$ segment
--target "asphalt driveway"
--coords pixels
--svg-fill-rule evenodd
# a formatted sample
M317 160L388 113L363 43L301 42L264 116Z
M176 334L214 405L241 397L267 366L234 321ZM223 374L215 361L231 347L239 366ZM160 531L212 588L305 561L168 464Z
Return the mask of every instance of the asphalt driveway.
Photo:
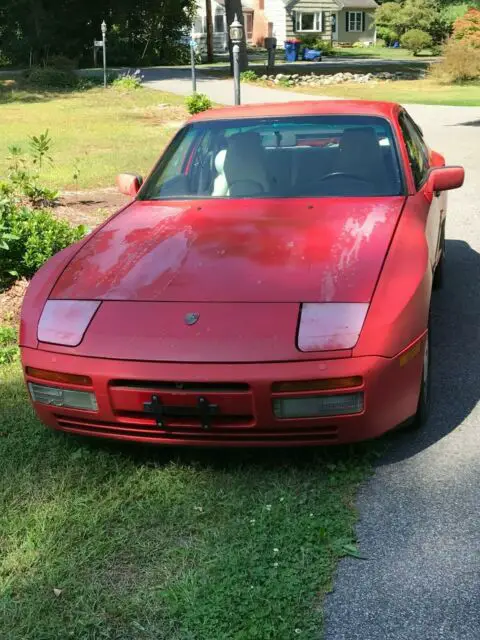
M390 452L379 464L374 478L362 488L357 504L360 514L358 537L365 560L346 559L340 565L333 592L326 600L326 640L478 640L480 633L480 443L480 311L480 202L477 194L480 184L480 109L422 106L408 108L435 148L446 153L449 162L465 164L468 179L463 190L450 194L447 234L447 278L445 288L434 296L432 337L433 347L433 413L425 430L416 434L399 434L392 437Z

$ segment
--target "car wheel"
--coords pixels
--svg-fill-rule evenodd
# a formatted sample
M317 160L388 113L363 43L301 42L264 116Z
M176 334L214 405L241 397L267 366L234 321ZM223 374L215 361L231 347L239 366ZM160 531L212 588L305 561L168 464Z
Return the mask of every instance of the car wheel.
M424 426L428 419L430 413L431 399L431 375L431 351L430 330L429 328L426 335L423 359L423 366L420 387L420 392L417 410L411 425L413 429L419 429Z
M441 233L441 238L440 242L441 254L440 259L435 270L433 278L433 289L438 290L442 288L444 283L445 271L445 225L443 225Z

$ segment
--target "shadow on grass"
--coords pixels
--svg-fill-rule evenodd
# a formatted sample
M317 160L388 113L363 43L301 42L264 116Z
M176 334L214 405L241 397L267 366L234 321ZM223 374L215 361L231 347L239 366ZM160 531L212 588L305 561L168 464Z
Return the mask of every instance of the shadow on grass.
M81 92L87 92L93 89L97 89L102 85L95 79L90 81L86 80L81 82L78 86L66 87L61 89L57 88L43 88L31 85L24 80L18 77L6 80L0 77L0 105L5 104L28 104L43 103L62 98Z

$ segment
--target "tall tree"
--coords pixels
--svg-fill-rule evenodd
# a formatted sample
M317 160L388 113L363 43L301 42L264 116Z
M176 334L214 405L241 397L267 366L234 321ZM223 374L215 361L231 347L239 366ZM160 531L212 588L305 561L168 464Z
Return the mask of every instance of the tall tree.
M207 62L212 63L213 61L213 34L212 11L212 7L211 0L206 0L206 33L207 55Z
M182 36L186 34L192 23L196 8L196 0L136 0L135 4L128 0L0 0L0 53L14 62L24 65L31 59L34 64L41 64L47 61L51 55L62 54L90 64L93 40L100 37L100 24L104 18L107 23L107 51L109 64L116 65L154 64L162 62L186 62L189 56L188 47L178 44Z
M243 38L240 47L240 71L245 71L248 67L248 59L246 43L246 35L245 24L241 0L225 0L225 4L227 21L227 32L229 27L234 20L236 15L243 27ZM228 37L231 67L233 66L232 43Z

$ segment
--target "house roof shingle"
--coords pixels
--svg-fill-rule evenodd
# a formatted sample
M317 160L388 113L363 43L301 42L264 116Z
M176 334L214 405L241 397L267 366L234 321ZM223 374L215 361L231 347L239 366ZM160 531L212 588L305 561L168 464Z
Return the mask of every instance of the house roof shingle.
M341 7L348 9L352 8L365 9L375 9L379 6L375 0L340 0Z
M345 8L348 9L358 8L359 9L375 9L379 6L375 0L334 0L336 4L338 4L341 9ZM297 0L283 0L283 3L293 9Z

